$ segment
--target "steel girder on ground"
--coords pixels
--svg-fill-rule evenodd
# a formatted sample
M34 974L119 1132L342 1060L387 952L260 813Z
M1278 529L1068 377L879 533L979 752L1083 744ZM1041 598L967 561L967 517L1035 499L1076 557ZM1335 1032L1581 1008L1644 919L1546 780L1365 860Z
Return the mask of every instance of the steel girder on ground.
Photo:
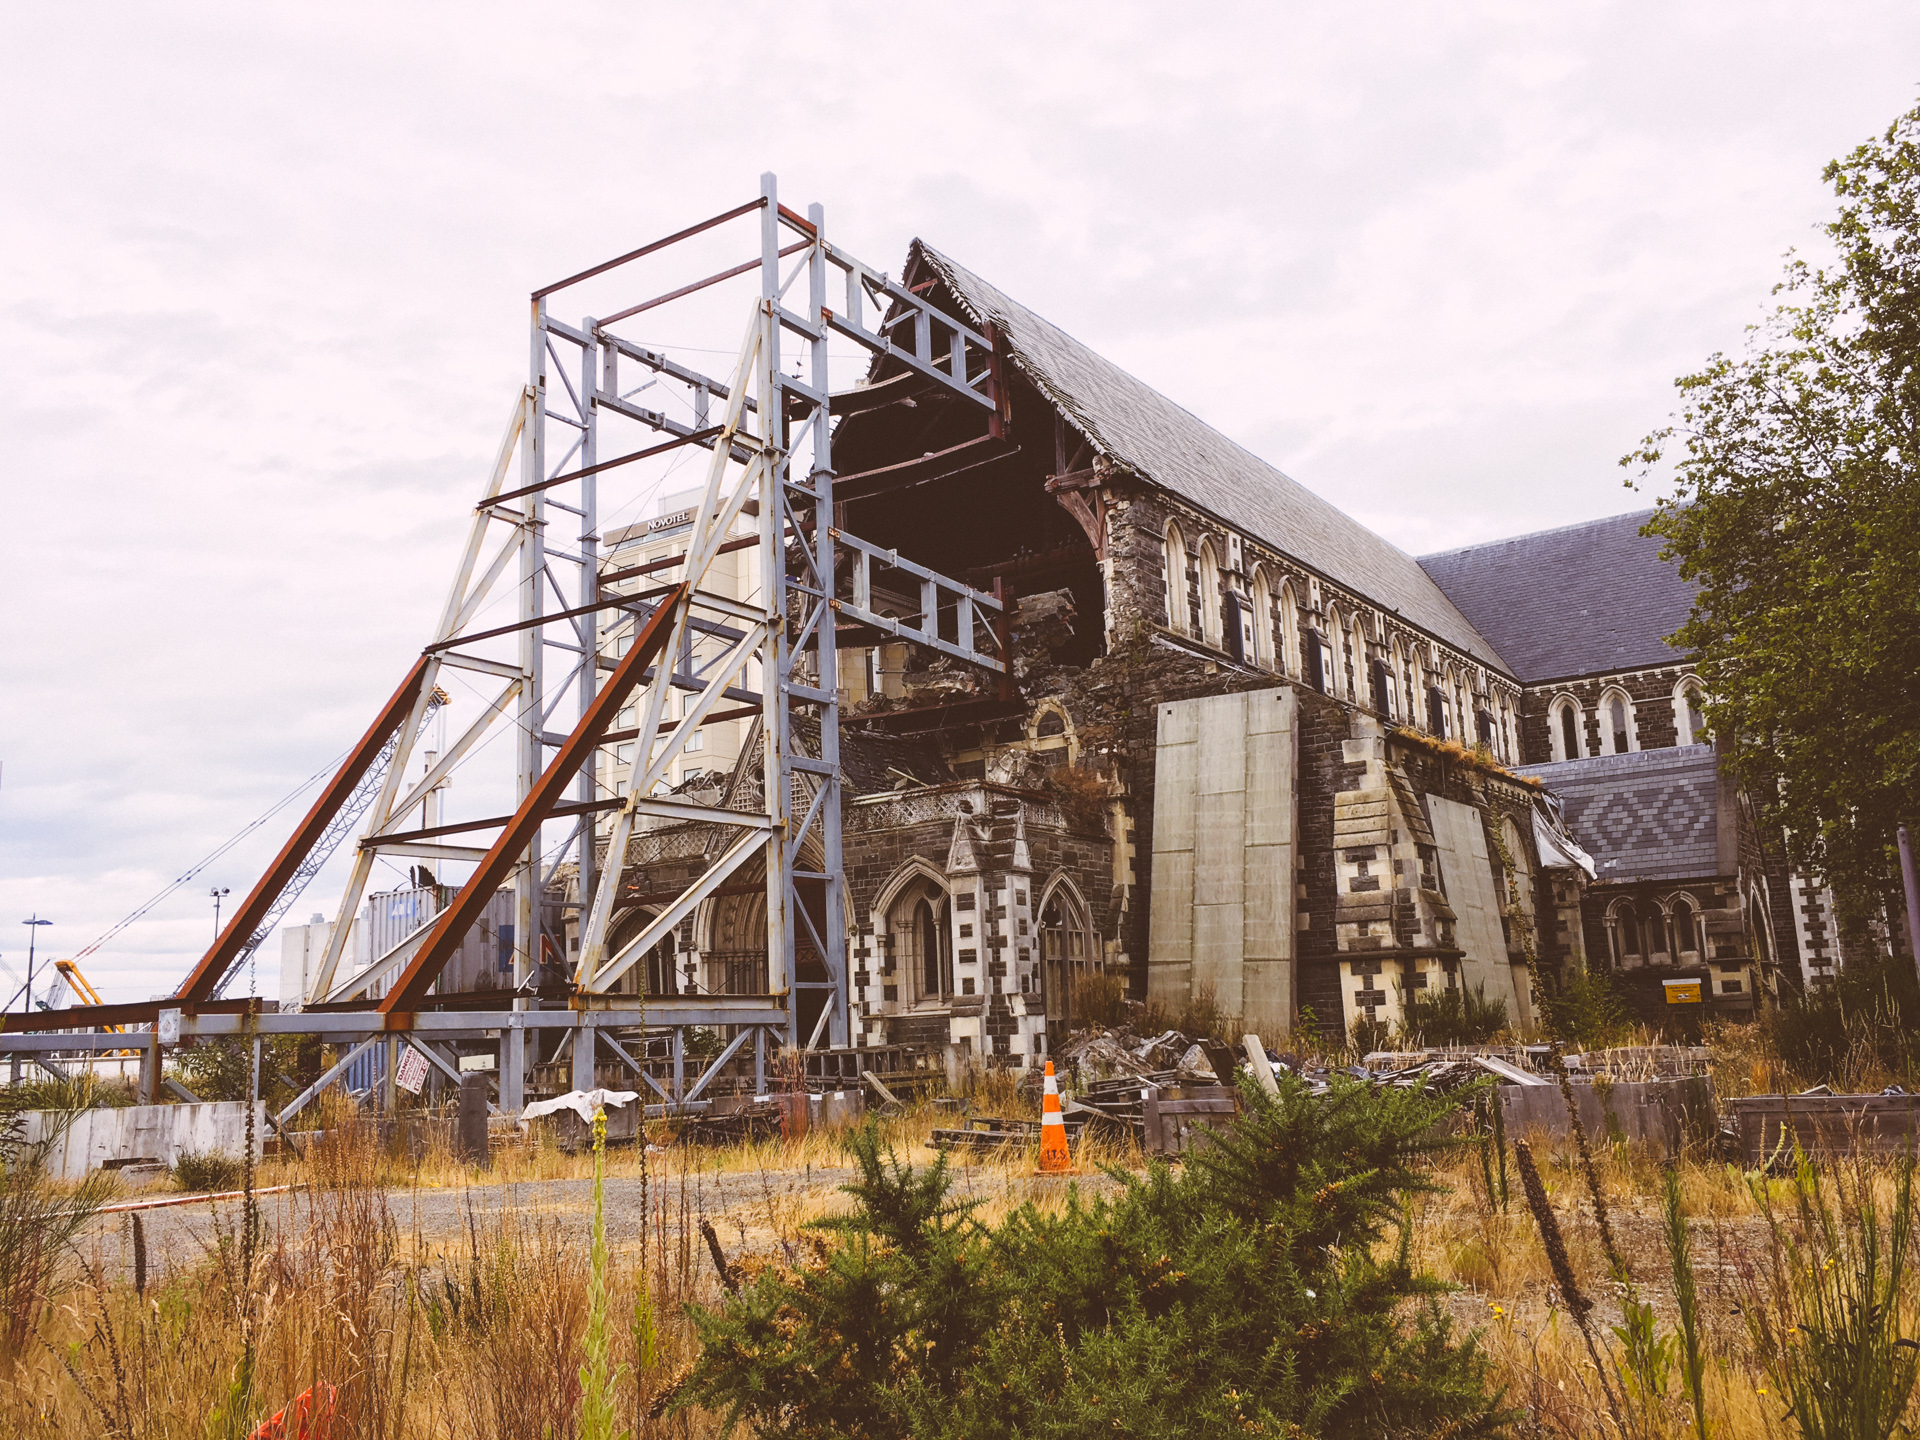
M1006 617L1000 600L845 533L834 526L833 416L870 407L896 376L955 396L979 410L985 444L1005 441L1006 394L996 342L828 242L821 206L802 217L779 202L774 176L764 175L757 200L533 292L529 381L516 396L439 618L420 657L174 1000L108 1008L119 1023L153 1023L162 1007L179 1010L182 1036L294 1033L346 1038L379 1032L475 1038L497 1030L741 1026L734 1045L780 1025L789 1044L847 1044L850 1036L841 845L836 630L841 616L1006 676ZM340 812L388 756L321 961L300 1014L244 1016L214 998L220 982ZM757 861L765 878L767 969L763 996L630 997L617 990L650 948ZM675 582L630 594L609 587L671 563L604 570L600 488L697 449L707 452L704 481ZM572 325L551 313L557 296L749 217L758 225L758 258ZM475 867L437 917L386 953L343 974L350 928L380 858ZM758 291L732 373L716 380L615 328L757 271ZM627 842L639 829L667 823L710 828L707 869L616 948L611 944ZM751 713L757 717L760 806L752 810L653 793L698 726ZM502 884L514 890L513 1012L435 1011L434 982ZM428 799L494 737L513 734L512 814L421 830ZM544 900L550 880L570 857L580 910L570 1010L541 1010L529 991L544 956ZM485 680L477 715L410 785L411 760L442 679ZM72 1012L6 1018L0 1050L91 1049L82 1036L25 1034L91 1022ZM593 756L615 734L640 756L625 798L598 791ZM888 618L871 607L875 568L903 577L922 594L918 616ZM871 357L859 388L831 394L828 336L850 339ZM744 600L712 582L719 557L752 550L757 584ZM616 422L668 437L601 458ZM654 384L678 386L687 418L633 403ZM818 1025L802 1036L795 992L812 984L826 993ZM628 617L635 631L624 652L609 656L604 619ZM803 944L821 961L825 981L802 981L796 963ZM784 371L782 348L790 336L803 350L807 379ZM821 927L798 900L803 882L824 892ZM596 815L615 814L601 874ZM794 718L819 737L815 755L796 744ZM654 377L622 394L622 364ZM484 828L498 831L486 846L448 841ZM835 560L844 552L852 591L839 594ZM572 827L557 846L543 832L556 820ZM631 696L638 723L614 727ZM563 519L577 520L577 534L551 539ZM685 695L683 714L669 719L669 696ZM549 429L572 436L563 451Z

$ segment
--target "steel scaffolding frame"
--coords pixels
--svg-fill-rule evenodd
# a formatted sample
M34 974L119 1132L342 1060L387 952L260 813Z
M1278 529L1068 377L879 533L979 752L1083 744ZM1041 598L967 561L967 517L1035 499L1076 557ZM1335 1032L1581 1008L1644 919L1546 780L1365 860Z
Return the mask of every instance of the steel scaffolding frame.
M299 1015L255 1016L260 1029L364 1040L425 1030L443 1038L501 1035L502 1106L519 1107L525 1057L505 1052L529 1028L574 1031L574 1076L591 1086L596 1032L627 1024L670 1029L678 1057L690 1024L739 1027L726 1052L691 1089L694 1096L751 1037L762 1077L769 1032L796 1048L851 1042L841 841L837 631L882 631L1007 676L1005 615L999 599L845 533L835 524L833 417L872 407L889 379L941 391L979 410L988 441L1005 438L1006 394L997 342L828 242L821 205L801 216L779 202L775 176L763 175L759 198L532 293L528 382L516 397L431 640L334 779L172 1000L7 1018L0 1049L41 1058L61 1037L18 1033L142 1021L175 1035L226 1034L246 1002L220 1001L219 989L353 800L377 785L330 936ZM757 859L765 872L767 971L763 996L678 995L636 999L616 987L649 950ZM600 483L619 469L695 446L708 452L701 494L680 559L603 572ZM758 218L758 258L574 326L553 314L555 297L748 215ZM620 324L757 270L760 288L731 374L716 380L620 333ZM434 919L356 971L341 973L350 928L380 856L424 864L471 863L474 871ZM643 827L692 824L715 836L705 870L616 949L610 942L628 843ZM433 984L501 885L514 891L514 1011L436 1008ZM757 809L656 792L699 725L754 715L761 771ZM515 732L513 814L421 828L434 790L507 725ZM545 1012L527 992L549 950L544 897L568 857L577 868L579 950L566 1013ZM448 669L488 678L499 687L478 717L408 786L409 765ZM626 797L598 793L594 758L604 745L632 740L637 758ZM829 335L854 341L870 358L858 386L837 396L830 389ZM920 593L917 616L885 617L873 601L875 566L895 572ZM751 549L758 587L743 600L711 583L720 556ZM692 422L632 403L633 394L663 381L684 391ZM602 460L613 422L666 437ZM630 594L609 587L672 567L681 578ZM799 992L824 992L819 1022L802 1036ZM803 939L823 963L825 980L801 980L796 962ZM608 655L602 616L633 627L623 653ZM512 591L514 620L482 626L490 603ZM797 340L808 376L784 372L783 339ZM800 901L802 883L820 887L824 927ZM572 826L559 847L542 846L542 827L559 820ZM559 517L579 521L568 549L549 538ZM622 366L651 373L648 383L622 395ZM477 652L489 641L512 643L511 660ZM603 867L595 820L612 813ZM450 838L497 830L485 849ZM816 754L796 740L796 718L817 738ZM663 1091L663 1104L687 1104L689 1090ZM630 699L638 723L615 727ZM577 717L565 733L553 727L563 710ZM805 275L804 309L788 296ZM687 697L677 720L667 701Z

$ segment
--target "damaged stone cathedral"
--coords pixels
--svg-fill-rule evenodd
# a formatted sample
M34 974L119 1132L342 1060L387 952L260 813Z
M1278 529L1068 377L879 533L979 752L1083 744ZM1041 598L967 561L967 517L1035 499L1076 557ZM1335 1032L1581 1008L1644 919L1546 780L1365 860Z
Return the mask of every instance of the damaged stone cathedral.
M1012 391L1007 433L981 437L976 413L930 386L879 376L835 431L836 495L845 527L907 559L1013 599L1012 672L1004 682L871 630L841 639L844 888L852 1025L858 1043L944 1046L949 1063L1035 1064L1073 1021L1076 990L1101 971L1173 1011L1201 999L1266 1036L1398 1020L1412 995L1465 988L1531 1029L1550 991L1580 967L1611 970L1646 1020L1750 1012L1759 991L1830 976L1836 953L1825 896L1787 873L1703 729L1701 683L1666 641L1688 613L1689 592L1633 514L1415 560L969 271L916 241L903 280L938 308L1003 338ZM765 974L764 886L741 882L707 902L633 977L654 992L731 992ZM635 836L626 858L629 894L671 893L704 862L657 830ZM872 610L911 616L919 595L875 576ZM687 780L726 790L749 768L750 744L722 769Z

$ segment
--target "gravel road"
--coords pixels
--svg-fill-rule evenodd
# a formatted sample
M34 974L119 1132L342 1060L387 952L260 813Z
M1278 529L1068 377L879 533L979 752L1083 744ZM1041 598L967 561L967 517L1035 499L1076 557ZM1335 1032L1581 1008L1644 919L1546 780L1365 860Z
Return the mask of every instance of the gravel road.
M790 1234L800 1222L852 1203L840 1189L857 1173L850 1166L799 1171L689 1171L684 1180L667 1156L650 1183L656 1216L664 1196L669 1240L677 1238L683 1208L691 1228L710 1218L729 1253L770 1249L779 1234ZM587 1243L593 1199L590 1179L478 1184L457 1188L397 1188L386 1191L386 1202L402 1246L428 1253L466 1244L470 1220L486 1229L506 1210L532 1220L577 1225L581 1244ZM237 1200L191 1204L140 1212L152 1266L171 1269L196 1263L216 1245L218 1231L232 1232L240 1214ZM959 1165L953 1170L955 1193L1009 1205L1061 1191L1062 1180L1008 1175L997 1167ZM638 1242L643 1217L642 1185L637 1174L619 1173L607 1177L605 1203L609 1242L617 1248ZM85 1256L106 1266L109 1277L130 1267L130 1216L125 1212L100 1216L79 1243ZM298 1232L306 1222L307 1198L297 1191L260 1198L267 1235ZM1099 1174L1074 1177L1084 1194L1113 1191L1113 1182Z

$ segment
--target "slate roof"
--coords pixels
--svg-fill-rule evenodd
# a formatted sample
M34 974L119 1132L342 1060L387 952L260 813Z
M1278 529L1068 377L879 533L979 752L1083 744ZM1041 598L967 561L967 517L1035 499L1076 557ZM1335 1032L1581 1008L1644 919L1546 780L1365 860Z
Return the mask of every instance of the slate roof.
M1099 452L1126 468L1179 495L1247 533L1485 663L1506 671L1504 660L1417 561L1203 421L917 238L909 258L919 256L948 287L969 319L978 327L992 320L1007 337L1009 353L1026 378L1063 411Z
M1681 657L1664 640L1686 620L1694 592L1673 563L1658 558L1663 541L1637 533L1652 512L1642 511L1422 557L1418 562L1494 647L1523 684L1669 665Z
M1691 879L1717 874L1717 759L1712 745L1694 745L1522 767L1516 773L1540 778L1562 802L1567 830L1595 859L1599 882Z

